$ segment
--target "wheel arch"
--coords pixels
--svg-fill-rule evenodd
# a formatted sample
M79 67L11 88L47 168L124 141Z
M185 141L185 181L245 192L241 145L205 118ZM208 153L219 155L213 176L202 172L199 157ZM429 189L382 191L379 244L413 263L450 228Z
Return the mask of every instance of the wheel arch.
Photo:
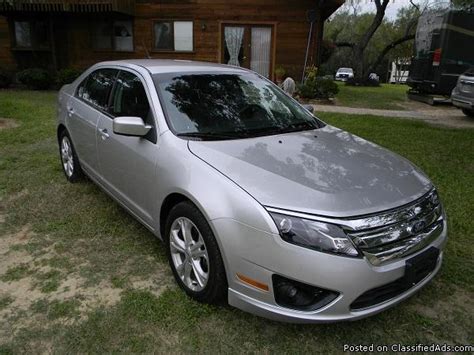
M59 142L60 136L64 131L68 131L67 130L66 126L62 123L60 123L57 128L57 138Z

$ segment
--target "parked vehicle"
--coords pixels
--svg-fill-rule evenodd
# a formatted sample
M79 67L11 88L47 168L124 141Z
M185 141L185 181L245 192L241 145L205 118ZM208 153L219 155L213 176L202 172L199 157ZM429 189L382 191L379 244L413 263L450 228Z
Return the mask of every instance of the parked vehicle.
M426 175L405 159L379 146L323 122L269 81L246 69L209 63L157 60L129 60L98 63L90 68L71 84L63 87L59 93L57 133L63 170L68 180L75 183L83 172L163 241L175 279L187 294L198 301L212 303L224 298L232 305L249 312L276 320L296 322L327 322L361 318L377 313L409 297L429 282L440 268L447 235L446 218L436 190Z
M464 114L471 117L474 117L474 67L473 67L461 75L458 80L456 85L451 94L451 98L453 105L461 109Z
M474 20L474 12L454 10L443 10L439 11L428 11L421 15L418 22L415 41L415 55L411 62L410 75L407 82L416 92L420 93L444 95L449 96L455 85L460 74L467 70L474 62Z
M350 78L352 78L354 77L354 73L352 68L339 68L336 73L335 76L335 80L342 81L346 81Z

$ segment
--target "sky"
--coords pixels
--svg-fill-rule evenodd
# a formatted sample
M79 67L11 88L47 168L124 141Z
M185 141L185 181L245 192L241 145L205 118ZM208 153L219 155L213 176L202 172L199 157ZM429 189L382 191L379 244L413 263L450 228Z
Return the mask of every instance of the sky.
M406 6L410 4L409 0L391 0L387 7L386 12L386 18L392 20L396 18L397 13L399 9ZM375 12L375 5L372 0L359 0L359 7L361 12ZM450 2L447 0L414 0L413 2L416 4L420 4L422 9L426 4L431 5L435 3L444 5ZM347 5L351 0L346 0Z

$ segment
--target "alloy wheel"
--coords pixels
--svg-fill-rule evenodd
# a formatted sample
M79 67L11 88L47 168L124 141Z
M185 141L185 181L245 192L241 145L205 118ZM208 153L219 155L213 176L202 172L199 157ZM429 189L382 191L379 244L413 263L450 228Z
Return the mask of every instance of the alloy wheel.
M71 143L68 137L64 136L62 139L61 144L61 158L63 166L63 168L67 176L67 177L71 177L74 171L74 165L72 147Z
M206 287L209 277L209 258L207 249L203 238L200 231L192 221L185 217L179 217L173 221L170 231L169 239L171 256L174 267L179 277L186 287L195 292L201 291Z

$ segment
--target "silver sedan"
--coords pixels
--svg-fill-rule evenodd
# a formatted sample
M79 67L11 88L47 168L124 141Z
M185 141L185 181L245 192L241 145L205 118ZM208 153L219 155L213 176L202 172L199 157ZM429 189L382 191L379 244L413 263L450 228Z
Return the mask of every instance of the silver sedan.
M325 322L356 319L377 313L409 297L433 278L440 268L447 235L446 218L436 190L426 175L405 159L375 144L323 122L265 78L245 69L209 63L156 60L131 60L99 63L88 69L73 83L62 88L59 94L57 135L64 172L69 182L76 182L85 174L164 242L175 279L188 296L202 302L213 303L226 299L233 306L268 318L292 322Z

